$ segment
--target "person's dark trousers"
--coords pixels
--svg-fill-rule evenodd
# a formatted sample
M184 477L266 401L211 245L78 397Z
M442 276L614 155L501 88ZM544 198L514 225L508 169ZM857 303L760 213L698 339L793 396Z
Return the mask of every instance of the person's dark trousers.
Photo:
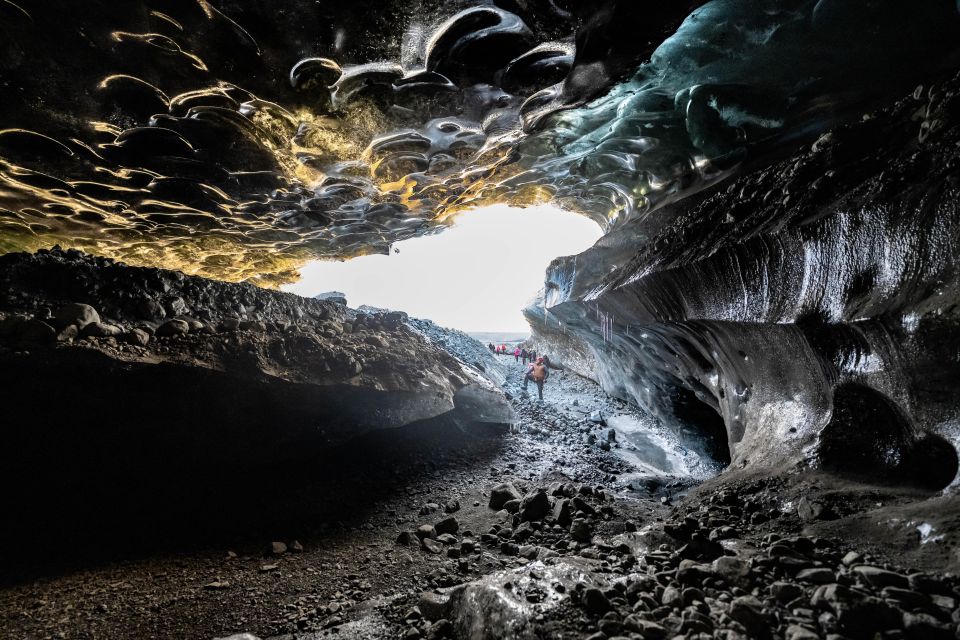
M533 381L537 387L538 391L539 399L542 400L543 398L543 391L544 381L538 380L533 379L532 372L525 375L523 382L523 389L526 390L528 386L528 381Z

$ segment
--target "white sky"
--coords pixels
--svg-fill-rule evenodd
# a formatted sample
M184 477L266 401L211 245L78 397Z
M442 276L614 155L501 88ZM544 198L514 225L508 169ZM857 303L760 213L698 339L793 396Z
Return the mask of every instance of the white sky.
M436 235L412 239L393 244L399 253L365 256L344 262L320 261L310 263L301 270L302 280L283 289L307 297L333 290L345 293L351 308L365 304L407 312L413 316L432 320L440 325L475 332L527 332L529 328L520 311L542 287L546 267L555 257L579 253L593 245L601 235L599 227L587 218L548 206L520 209L503 206L493 206L459 214L454 226Z

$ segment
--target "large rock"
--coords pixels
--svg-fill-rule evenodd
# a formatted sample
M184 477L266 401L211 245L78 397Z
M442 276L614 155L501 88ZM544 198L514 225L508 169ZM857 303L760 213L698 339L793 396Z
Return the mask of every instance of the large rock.
M521 522L535 521L542 520L550 511L550 502L546 492L541 489L530 494L523 498L520 507L519 514Z
M489 508L496 510L500 510L509 502L515 500L520 500L522 496L512 483L504 483L494 487L491 491L489 502Z
M63 329L72 324L82 331L88 324L100 322L100 317L96 309L90 305L79 303L72 303L61 306L54 314L54 320L58 329Z
M507 638L526 640L542 637L535 623L538 615L548 615L559 607L580 583L588 589L594 587L596 578L589 570L587 562L578 558L569 558L549 564L537 561L514 571L500 571L460 586L445 590L441 607L431 607L432 617L449 619L454 627L455 637L473 640L500 640ZM535 604L526 596L535 592L537 596Z

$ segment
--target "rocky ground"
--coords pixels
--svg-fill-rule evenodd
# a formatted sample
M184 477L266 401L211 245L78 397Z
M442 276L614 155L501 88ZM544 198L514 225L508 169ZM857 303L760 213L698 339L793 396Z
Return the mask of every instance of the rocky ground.
M373 333L443 350L465 362L459 371L478 373L501 386L517 421L507 433L486 422L428 420L358 435L347 443L290 461L255 455L242 465L215 465L206 472L135 479L126 490L89 495L76 510L52 499L83 479L81 473L40 495L30 487L49 471L22 471L15 486L37 503L32 510L8 495L0 594L0 638L217 638L240 634L299 640L326 638L791 638L954 638L960 621L955 541L960 519L953 496L862 485L803 469L769 472L729 470L723 474L689 442L682 441L649 417L571 372L553 371L542 402L520 388L523 366L509 357L495 357L468 337L423 321L408 320ZM97 347L102 336L24 345L22 333L7 333L2 358ZM20 304L18 327L42 315L54 322L61 308ZM182 355L183 349L152 329L151 343ZM245 343L245 328L198 333L197 337L226 335ZM27 432L37 424L20 416L16 426ZM354 317L349 310L330 306L328 313ZM110 318L132 331L121 311ZM167 458L168 466L181 467L179 458Z

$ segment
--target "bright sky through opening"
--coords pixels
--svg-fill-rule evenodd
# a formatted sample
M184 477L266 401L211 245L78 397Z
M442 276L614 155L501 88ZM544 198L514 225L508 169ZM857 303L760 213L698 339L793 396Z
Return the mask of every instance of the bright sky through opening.
M501 205L460 213L454 226L436 235L412 239L393 244L399 253L365 256L346 261L316 261L303 268L300 281L283 289L307 297L333 290L345 293L350 307L366 305L404 311L415 317L430 319L442 326L476 332L527 332L529 328L520 311L542 287L546 268L553 258L579 253L593 245L602 234L599 227L587 218L548 206L517 209Z

